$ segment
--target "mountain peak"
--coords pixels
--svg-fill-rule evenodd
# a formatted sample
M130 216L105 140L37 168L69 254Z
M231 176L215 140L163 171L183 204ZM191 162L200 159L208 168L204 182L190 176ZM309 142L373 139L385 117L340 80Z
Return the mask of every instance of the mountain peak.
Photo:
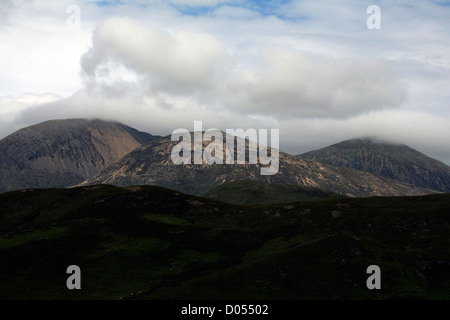
M378 145L382 145L403 146L407 146L397 141L396 141L383 138L376 136L360 136L362 137L358 137L342 141L332 145L347 144L353 144L355 145L360 144L367 145L371 144Z
M21 129L0 140L0 178L0 192L23 188L64 187L76 184L96 174L141 145L157 138L149 134L141 132L118 122L112 122L96 119L92 120L82 119L64 119L47 121Z
M367 172L424 188L427 188L441 192L450 192L450 167L440 161L433 159L414 149L406 145L372 137L362 137L343 141L321 149L308 152L301 155L303 157L316 160L322 163L338 167L352 168Z

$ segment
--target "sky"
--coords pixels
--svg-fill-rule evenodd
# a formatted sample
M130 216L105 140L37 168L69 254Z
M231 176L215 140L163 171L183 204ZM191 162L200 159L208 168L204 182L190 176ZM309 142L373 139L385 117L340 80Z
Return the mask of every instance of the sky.
M168 135L178 128L193 130L194 121L202 121L204 129L279 129L281 151L298 154L350 139L369 136L405 144L450 165L450 1L434 0L409 1L357 0L261 0L101 0L0 0L0 139L25 126L52 119L91 118L119 121L142 131L160 135ZM379 15L367 9L374 5L379 8Z

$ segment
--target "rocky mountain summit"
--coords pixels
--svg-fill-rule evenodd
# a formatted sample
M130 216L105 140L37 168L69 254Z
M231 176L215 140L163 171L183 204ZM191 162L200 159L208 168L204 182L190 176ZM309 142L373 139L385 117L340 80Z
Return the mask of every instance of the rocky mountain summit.
M443 163L427 156L405 145L392 143L371 138L359 138L345 141L317 150L302 154L301 157L316 160L324 164L338 167L351 168L381 176L420 187L435 190L442 192L450 192L450 167Z
M67 120L52 120L18 130L0 141L0 192L25 188L64 187L74 185L99 173L110 165L141 145L158 138L119 123L96 120L69 119Z

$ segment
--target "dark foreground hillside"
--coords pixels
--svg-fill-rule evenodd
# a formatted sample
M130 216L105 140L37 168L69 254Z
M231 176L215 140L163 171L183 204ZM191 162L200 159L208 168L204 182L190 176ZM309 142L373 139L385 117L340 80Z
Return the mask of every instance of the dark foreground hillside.
M201 196L207 198L233 204L271 204L291 202L308 201L336 198L346 198L344 196L312 187L305 187L286 184L274 183L265 183L254 180L235 180L237 181L226 182L202 194Z
M263 206L241 206L225 204L156 187L136 187L120 188L105 185L66 189L28 190L0 194L0 294L2 299L375 299L450 299L450 194L395 198L334 199ZM378 265L381 269L381 290L369 290L366 285L368 265ZM78 265L81 269L81 290L67 290L68 265Z

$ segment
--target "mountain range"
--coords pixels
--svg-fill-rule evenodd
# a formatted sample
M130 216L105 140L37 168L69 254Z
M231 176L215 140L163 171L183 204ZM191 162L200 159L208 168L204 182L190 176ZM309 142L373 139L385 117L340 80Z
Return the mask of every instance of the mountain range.
M279 170L276 175L260 175L261 164L211 164L173 164L170 153L178 142L172 141L170 135L161 137L142 132L120 123L97 120L68 119L48 121L22 129L0 140L0 192L26 188L68 187L79 185L110 184L118 186L144 185L155 185L194 195L201 195L224 183L239 180L250 180L273 184L281 184L316 189L349 197L420 195L449 191L450 167L426 156L408 147L369 139L356 139L301 155L293 155L279 151ZM246 151L248 155L249 145L247 140ZM204 141L203 148L208 145Z
M314 160L279 152L279 172L274 175L260 175L261 164L228 164L185 164L175 165L171 159L171 152L177 143L172 141L168 135L140 147L136 149L92 178L85 181L79 185L110 184L121 186L140 185L145 184L156 185L190 194L199 195L225 182L236 180L255 180L266 183L280 183L308 187L313 187L348 196L383 196L406 195L417 195L433 193L433 191L418 187L350 168L333 167Z

